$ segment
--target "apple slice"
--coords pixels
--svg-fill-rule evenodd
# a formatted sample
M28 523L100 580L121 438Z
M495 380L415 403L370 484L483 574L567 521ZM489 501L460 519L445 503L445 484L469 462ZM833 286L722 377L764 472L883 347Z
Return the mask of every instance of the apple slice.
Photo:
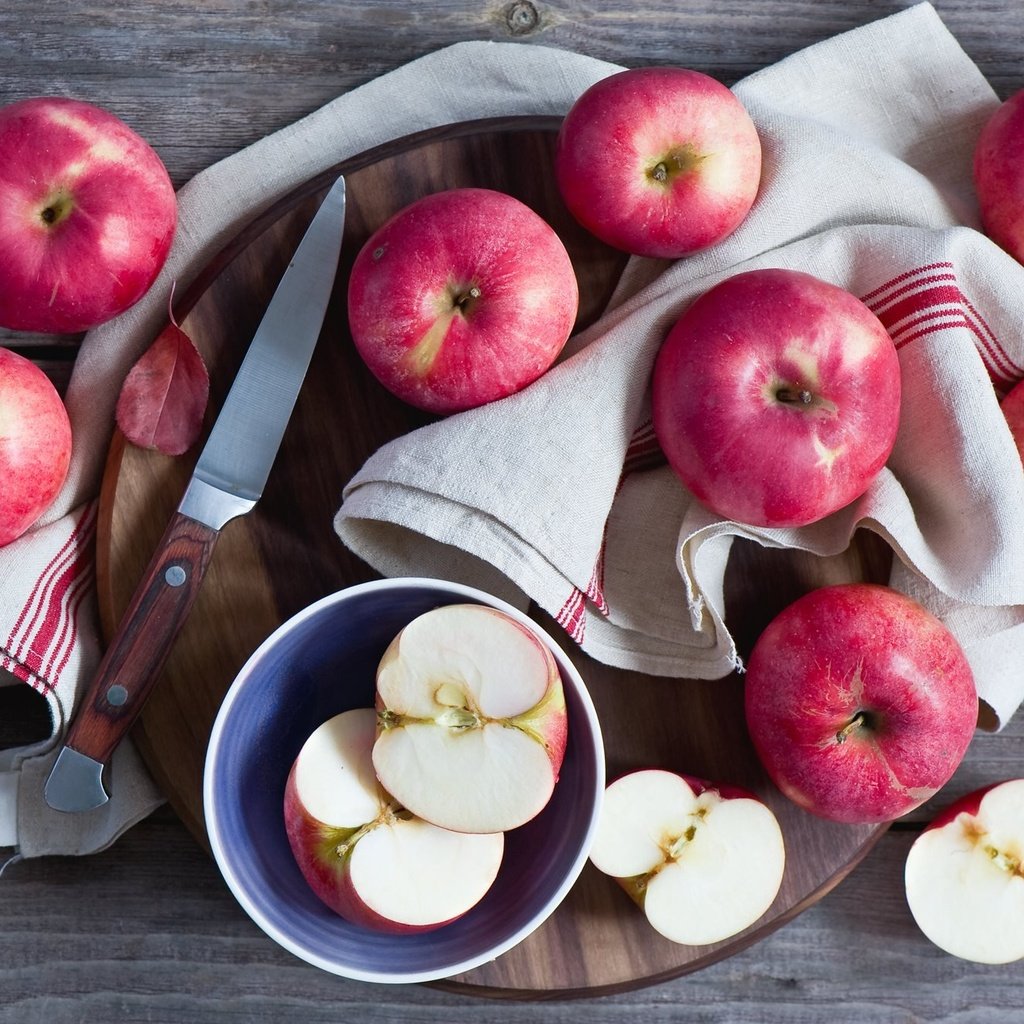
M497 875L504 849L503 834L471 835L448 831L412 816L379 786L370 759L376 731L376 714L372 708L350 710L328 720L310 735L296 758L286 784L284 810L287 835L300 870L315 893L328 906L348 921L384 932L430 931L463 915L485 895Z
M377 669L378 736L371 756L380 783L411 812L442 827L465 832L499 832L515 828L536 816L550 800L563 757L567 739L567 715L560 673L551 651L531 629L503 612L483 605L459 604L436 608L411 621L388 647Z
M905 866L905 888L910 911L923 934L940 949L962 959L987 964L1009 963L1024 958L1024 779L1015 779L978 790L957 801L937 817L912 845Z
M771 809L751 794L736 787L716 787L703 781L656 768L625 774L607 787L590 859L599 870L613 877L644 911L653 928L671 941L688 945L704 945L729 938L756 922L770 907L779 891L785 867L785 850L781 829Z

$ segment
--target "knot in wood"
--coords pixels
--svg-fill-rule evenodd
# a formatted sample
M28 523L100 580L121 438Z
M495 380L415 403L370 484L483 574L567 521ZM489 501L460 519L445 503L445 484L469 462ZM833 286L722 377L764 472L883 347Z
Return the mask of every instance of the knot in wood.
M514 36L524 36L534 31L540 26L540 15L533 3L528 0L517 0L507 6L505 10L505 23L510 33Z

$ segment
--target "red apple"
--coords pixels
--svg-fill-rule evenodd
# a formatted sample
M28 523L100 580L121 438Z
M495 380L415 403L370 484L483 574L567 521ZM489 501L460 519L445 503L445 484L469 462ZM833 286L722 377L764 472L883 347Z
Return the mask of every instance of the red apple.
M1000 105L982 129L975 147L973 171L983 227L989 237L1019 261L1024 262L1024 90L1013 95Z
M549 801L561 767L567 740L567 713L559 668L550 650L534 631L501 611L481 605L457 604L439 607L417 617L402 630L383 655L377 674L378 737L373 750L373 764L382 785L408 810L437 825L466 833L508 831L535 817Z
M65 333L82 331L114 317L142 297L165 262L176 227L176 197L165 167L152 148L116 116L91 104L64 98L37 98L17 102L0 109L0 326L22 331Z
M905 887L910 912L926 937L944 951L963 959L986 964L1001 964L1024 959L1024 779L1015 779L991 785L967 795L938 815L912 845L905 866Z
M676 66L624 70L595 83L576 100L565 118L558 135L555 158L556 179L567 208L585 228L611 246L642 256L676 258L710 246L732 233L746 217L757 194L761 170L761 148L756 128L741 103L728 88L707 75Z
M718 515L750 525L774 527L808 525L861 496L885 463L895 442L899 420L901 385L899 361L893 343L878 319L852 294L803 272L766 268L734 275L706 292L685 311L669 333L657 357L653 375L653 419L657 438L672 468L697 499Z
M64 482L70 462L72 435L68 415L58 393L43 372L25 357L0 347L0 546L7 544L23 534L54 501Z
M1002 400L1001 407L1020 455L1024 460L1024 381L1016 385Z
M379 786L372 769L371 750L376 732L376 716L373 708L350 710L327 720L306 740L289 774L285 788L284 813L287 837L303 875L322 902L349 921L380 931L411 932L432 930L463 915L485 895L497 875L504 848L503 834L471 835L444 830L412 816Z
M944 624L914 600L888 587L856 583L822 587L798 599L773 619L755 643L745 674L745 714L752 742L768 774L784 794L807 811L831 820L855 823L885 822L903 815L934 795L950 778L964 756L977 723L978 703L972 672L959 645Z
M349 281L348 308L352 339L370 370L386 388L408 403L433 413L446 414L472 408L517 392L543 374L558 357L574 325L579 299L577 281L569 256L555 231L535 212L512 196L486 189L462 188L428 195L400 211L369 238L355 260Z
M770 908L781 886L786 859L782 832L772 811L753 795L737 787L720 786L660 769L633 771L607 786L590 858L597 869L614 877L645 913L652 927L666 938L682 944L699 945L725 940L753 924Z

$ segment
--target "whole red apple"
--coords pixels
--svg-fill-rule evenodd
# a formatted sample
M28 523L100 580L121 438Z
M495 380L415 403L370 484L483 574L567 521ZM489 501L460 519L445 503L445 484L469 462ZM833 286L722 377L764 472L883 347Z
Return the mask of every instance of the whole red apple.
M853 294L805 273L780 269L762 269L734 275L706 292L683 313L668 335L658 355L653 374L653 420L657 438L670 465L696 498L721 517L756 526L800 526L820 519L861 495L884 465L895 442L899 420L901 385L899 361L894 345L879 320Z
M822 587L800 598L772 620L754 645L745 676L745 709L750 736L767 773L784 794L807 811L832 820L855 823L882 822L898 818L931 797L949 780L965 754L977 723L978 702L972 672L960 646L944 624L913 599L885 586L857 583Z
M594 84L577 99L565 117L558 136L555 158L556 181L567 207L584 227L611 246L642 256L676 258L712 245L732 233L746 217L756 197L761 175L761 148L757 131L745 108L728 88L705 74L679 67L653 67L621 71Z
M17 102L0 109L0 325L19 331L62 333L80 332L114 317L142 297L165 262L176 227L176 197L166 170L153 148L115 115L85 102L60 98L37 98Z
M552 365L567 341L575 321L579 297L574 269L559 236L537 213L510 195L488 189L462 188L431 194L402 209L369 238L355 260L349 282L348 307L351 336L366 365L382 384L405 402L434 413L445 414L472 408L517 392L538 378Z
M58 393L43 372L26 358L9 350L0 348L0 546L7 544L23 534L54 501L65 479L70 461L72 437L68 415Z
M1018 260L1024 263L1024 89L1005 100L983 127L975 147L973 170L983 227L988 236Z

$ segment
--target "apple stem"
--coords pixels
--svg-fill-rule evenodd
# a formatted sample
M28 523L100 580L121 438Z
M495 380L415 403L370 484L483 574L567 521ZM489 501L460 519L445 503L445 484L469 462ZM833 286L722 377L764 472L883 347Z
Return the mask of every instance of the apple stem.
M836 742L840 744L844 743L848 737L858 729L862 727L866 727L869 723L869 714L863 711L858 711L844 727L837 732L836 737Z
M473 303L480 298L482 294L481 290L478 286L474 285L456 295L454 299L454 306L462 312L466 312Z
M776 392L776 399L781 402L789 404L795 404L810 405L813 400L813 396L811 392L804 388L800 388L780 387Z

